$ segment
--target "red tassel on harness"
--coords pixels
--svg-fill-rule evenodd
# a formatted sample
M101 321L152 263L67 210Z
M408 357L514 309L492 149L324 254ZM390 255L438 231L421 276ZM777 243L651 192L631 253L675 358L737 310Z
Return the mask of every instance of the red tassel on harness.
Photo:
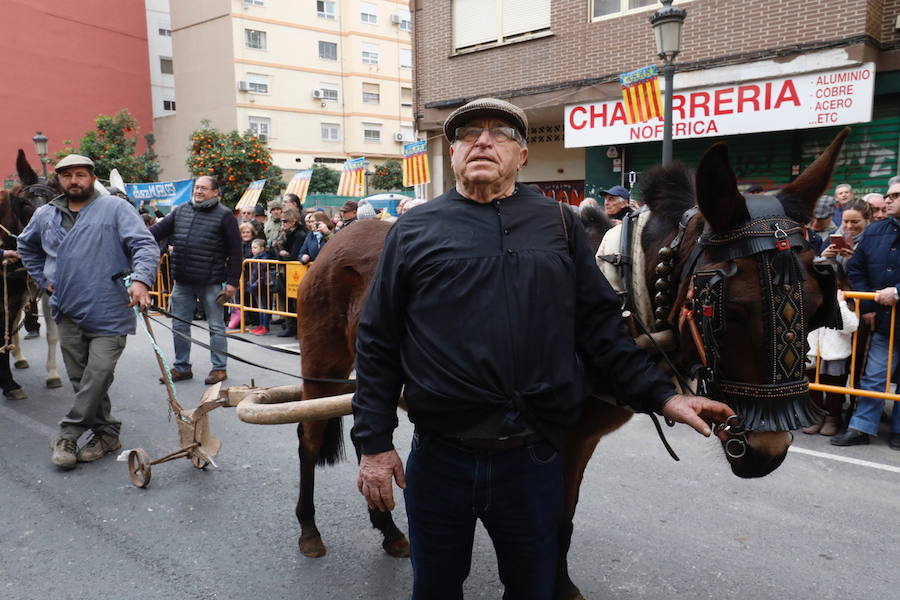
M703 305L702 310L703 316L706 318L710 318L714 317L714 305Z

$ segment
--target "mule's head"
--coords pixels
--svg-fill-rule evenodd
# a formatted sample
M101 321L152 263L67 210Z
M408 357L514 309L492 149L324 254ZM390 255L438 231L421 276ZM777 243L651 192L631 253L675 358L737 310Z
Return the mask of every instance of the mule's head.
M810 403L805 371L806 333L819 326L833 324L836 306L834 279L822 266L814 263L815 253L807 241L807 230L817 198L828 188L835 162L849 129L844 129L826 151L793 182L775 194L744 196L739 192L724 143L715 145L703 156L696 172L697 205L706 223L699 245L704 246L693 271L693 314L699 335L714 373L709 395L732 406L745 430L746 451L734 452L733 432L718 431L733 472L740 477L761 477L781 465L792 439L791 431L811 424L819 416ZM683 331L681 338L692 335Z
M47 203L62 192L57 187L56 177L52 175L48 178L40 177L30 165L23 150L19 148L16 162L17 172L20 184L13 187L8 199L10 217L19 223L21 229L29 222L35 210L40 206ZM5 225L8 221L3 221Z

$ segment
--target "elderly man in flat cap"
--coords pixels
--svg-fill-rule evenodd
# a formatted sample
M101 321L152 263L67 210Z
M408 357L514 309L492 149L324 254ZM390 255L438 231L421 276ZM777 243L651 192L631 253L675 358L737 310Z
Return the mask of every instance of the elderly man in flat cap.
M698 397L680 396L631 340L621 317L619 300L596 266L582 226L572 214L530 186L517 183L517 172L527 163L527 118L521 109L505 101L487 98L470 102L453 112L444 123L456 180L455 188L400 217L390 230L358 329L357 389L353 402L355 442L362 454L357 485L372 509L389 510L394 506L392 479L405 488L415 599L462 598L462 585L469 571L475 523L480 518L493 541L506 598L548 600L555 584L557 537L563 504L563 468L559 452L567 433L579 419L582 398L583 362L607 379L617 398L642 411L654 410L710 435L706 419L724 420L733 412L722 404ZM391 440L401 388L416 432L405 470Z
M95 189L94 165L90 158L72 154L59 161L55 168L63 194L37 210L18 240L18 250L31 277L49 294L53 317L58 323L61 348L68 376L76 392L74 405L60 423L60 434L53 440L51 461L60 468L71 469L79 462L92 462L120 448L119 433L122 424L112 416L108 390L113 381L116 364L126 344L126 335L135 333L135 316L130 306L138 305L143 310L150 305L149 288L155 280L159 257L159 248L136 210L123 198L99 194ZM113 280L113 276L129 270L134 272L131 287L126 293L121 280ZM77 440L88 430L93 434L84 446L77 448Z

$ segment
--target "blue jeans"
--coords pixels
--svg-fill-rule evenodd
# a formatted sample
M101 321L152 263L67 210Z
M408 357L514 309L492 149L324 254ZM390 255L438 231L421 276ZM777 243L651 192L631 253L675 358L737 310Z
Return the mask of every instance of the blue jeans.
M539 442L503 451L462 448L440 437L416 434L406 465L407 486L404 492L408 521L413 577L413 600L463 599L462 584L469 574L476 519L481 520L492 540L496 552L500 578L505 587L504 600L549 600L552 596L556 577L557 539L563 504L562 458L548 442Z
M869 351L864 374L860 380L860 389L884 392L887 373L889 337L880 333L872 333ZM849 427L872 435L877 435L879 423L884 407L885 400L881 399L858 396L856 409L849 423ZM900 407L894 405L891 422L891 432L900 434ZM895 344L892 360L892 374L896 373L900 359L900 348Z
M173 367L180 371L187 371L191 369L190 355L191 351L190 335L191 331L190 323L193 318L196 301L199 301L206 314L210 331L211 360L212 370L226 370L227 340L224 335L225 323L222 316L223 310L215 301L217 296L223 289L221 284L198 285L175 282L170 299L171 312L178 319L173 319L175 360Z

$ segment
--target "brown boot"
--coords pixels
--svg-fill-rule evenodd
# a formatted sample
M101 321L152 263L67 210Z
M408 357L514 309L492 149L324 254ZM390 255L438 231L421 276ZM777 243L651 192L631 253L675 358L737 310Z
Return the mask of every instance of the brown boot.
M821 426L819 433L825 436L833 436L837 434L839 430L840 421L838 417L826 416L824 422Z
M819 433L823 426L823 421L820 421L810 426L806 427L800 430L805 434L809 434L811 435Z

